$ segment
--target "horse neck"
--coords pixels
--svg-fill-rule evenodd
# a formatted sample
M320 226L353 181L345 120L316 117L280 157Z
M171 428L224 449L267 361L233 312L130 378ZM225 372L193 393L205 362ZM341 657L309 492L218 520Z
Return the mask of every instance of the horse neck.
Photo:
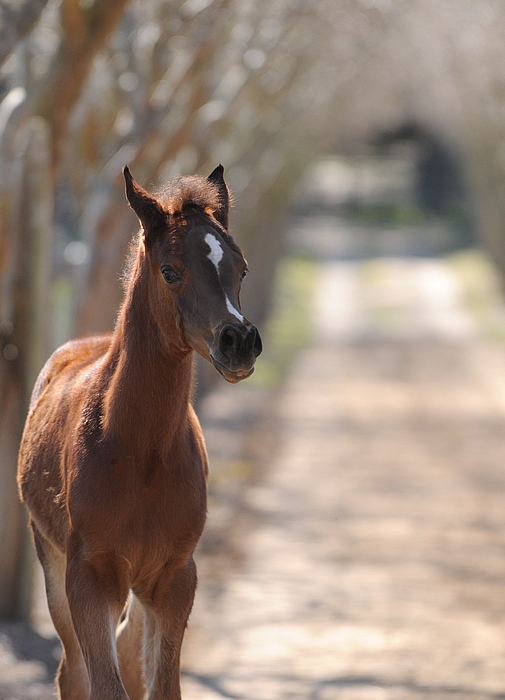
M121 437L122 441L134 442L132 449L141 452L156 450L162 452L169 449L187 418L192 387L193 363L192 352L184 351L175 345L162 341L160 329L150 313L148 294L148 264L141 249L138 255L118 319L109 352L109 365L111 369L104 409L104 428ZM178 338L177 320L174 316L172 327L163 328L167 338Z

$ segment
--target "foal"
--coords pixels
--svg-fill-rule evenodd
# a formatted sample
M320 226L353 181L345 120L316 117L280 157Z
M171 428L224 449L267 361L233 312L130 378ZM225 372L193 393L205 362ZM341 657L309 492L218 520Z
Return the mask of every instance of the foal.
M241 313L239 299L240 283L247 269L242 253L228 233L228 191L219 165L208 178L180 177L155 198L139 187L125 167L126 196L142 225L115 331L109 335L68 342L53 354L42 371L34 389L20 451L18 477L21 495L30 510L30 521L38 555L44 570L49 608L64 649L56 682L62 700L180 700L179 661L181 644L196 589L196 571L192 555L203 530L206 514L207 459L202 432L191 404L193 351L210 360L225 379L234 383L251 375L262 344L257 330ZM126 615L120 623L128 599Z

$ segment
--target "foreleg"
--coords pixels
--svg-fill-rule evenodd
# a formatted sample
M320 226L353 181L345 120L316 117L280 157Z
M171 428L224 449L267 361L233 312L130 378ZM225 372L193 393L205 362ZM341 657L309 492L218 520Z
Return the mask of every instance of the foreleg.
M104 553L83 557L75 538L70 547L71 554L67 564L66 587L71 615L87 668L90 685L89 700L129 700L120 676L119 665L116 644L116 628L126 601L129 589L129 566L127 561L111 553Z
M187 565L174 571L167 569L161 576L156 585L155 591L151 599L144 602L145 610L145 637L146 677L150 700L181 700L180 679L180 653L184 633L193 603L197 581L195 564L191 557Z
M130 700L143 700L146 694L146 690L144 678L143 657L144 613L142 606L136 597L132 592L125 618L121 623L117 631L117 645L121 676Z

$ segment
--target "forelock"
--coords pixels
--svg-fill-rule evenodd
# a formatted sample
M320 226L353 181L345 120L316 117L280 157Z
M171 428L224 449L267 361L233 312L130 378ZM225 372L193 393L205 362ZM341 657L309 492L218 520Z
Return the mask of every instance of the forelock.
M169 215L168 233L170 244L171 255L175 258L180 258L182 254L182 238L186 230L199 219L199 215L204 214L213 217L216 211L220 210L221 202L219 190L216 184L201 176L178 176L157 190L155 195L163 208ZM218 227L223 238L231 248L241 254L242 252L229 233L216 221Z
M220 198L218 189L216 185L205 178L198 176L179 176L165 185L157 192L157 196L164 209L171 215L183 215L192 210L198 209L207 214L213 215L220 207Z

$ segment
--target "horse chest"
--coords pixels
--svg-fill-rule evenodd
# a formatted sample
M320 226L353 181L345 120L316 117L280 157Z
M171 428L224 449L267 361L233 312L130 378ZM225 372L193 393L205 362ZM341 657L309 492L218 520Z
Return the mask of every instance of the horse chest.
M193 454L191 459L180 459L175 455L168 459L153 455L147 460L142 460L126 455L109 459L98 469L87 470L86 478L75 484L75 488L70 495L70 507L75 525L87 541L90 550L103 549L117 552L130 561L135 569L150 566L159 561L189 554L194 550L203 530L206 517L206 481L205 476L206 462L204 454ZM86 511L81 511L80 502L86 503ZM89 503L93 503L91 514Z
M204 525L206 510L206 487L204 475L201 467L177 473L171 473L160 467L154 471L138 490L135 502L132 506L132 518L139 523L143 538L155 533L168 540L181 538L185 538L192 533L200 535Z
M132 563L132 578L139 586L146 576L149 582L153 572L158 571L159 567L169 562L177 566L177 561L184 562L193 552L203 531L206 517L206 494L205 483L203 479L198 483L195 479L189 484L179 480L153 478L151 485L140 492L137 504L133 507L124 531L128 533L128 539L123 543L126 558Z

